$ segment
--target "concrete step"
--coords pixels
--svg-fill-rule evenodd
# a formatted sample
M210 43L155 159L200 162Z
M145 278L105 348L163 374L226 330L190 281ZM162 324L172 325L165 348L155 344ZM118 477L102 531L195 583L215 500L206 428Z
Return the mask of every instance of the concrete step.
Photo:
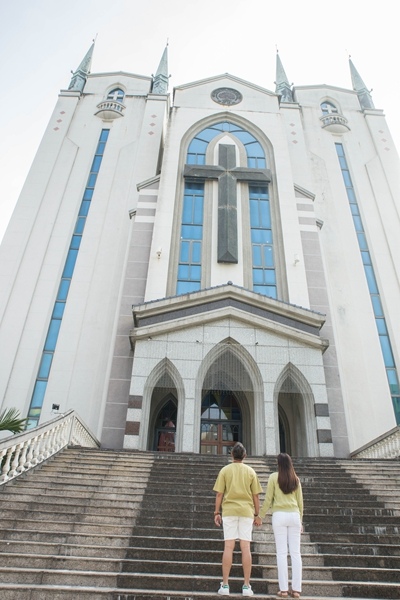
M228 462L226 458L134 452L112 452L74 448L61 453L41 468L4 487L0 499L0 598L55 599L106 598L110 600L191 600L217 597L221 571L222 531L213 526L214 495L212 489L218 470ZM329 459L297 459L294 466L302 481L305 500L305 532L302 538L304 574L303 598L400 598L399 575L400 548L398 535L400 522L396 510L400 487L395 477L392 462L385 471L383 462L356 463L371 470L348 472L354 462ZM269 516L262 530L255 530L253 548L253 587L259 597L272 596L278 588L274 541ZM251 457L247 460L259 473L264 489L270 472L276 469L276 457ZM240 592L242 581L240 554L236 553L232 572L231 589L233 598ZM381 495L379 501L366 482L370 479L376 481ZM389 492L394 485L396 495Z
M205 592L213 595L219 588L220 576L184 575L177 574L169 575L165 574L127 573L118 573L71 571L22 568L9 569L5 567L0 567L0 589L2 584L16 584L13 580L16 575L20 577L23 585L38 586L69 586L75 588L75 593L79 594L81 587L113 588L121 594L128 593L130 589L150 592L157 591L169 595L180 591L191 597L193 592ZM326 597L339 596L353 598L358 595L365 598L399 598L400 584L394 583L334 581L311 580L303 579L303 596ZM277 579L260 580L254 577L252 581L252 586L256 594L274 594L278 588ZM242 578L233 576L230 580L230 587L233 594L239 594L241 590Z

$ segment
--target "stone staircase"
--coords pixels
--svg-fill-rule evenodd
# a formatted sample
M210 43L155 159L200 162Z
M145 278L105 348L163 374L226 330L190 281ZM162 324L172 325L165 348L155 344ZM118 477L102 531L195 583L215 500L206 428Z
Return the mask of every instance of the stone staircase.
M119 452L71 448L60 453L40 468L2 487L0 495L0 600L189 600L215 598L221 577L222 531L213 526L214 495L212 488L218 471L227 461L221 457L140 452ZM296 459L295 468L302 481L305 501L305 531L302 538L303 573L303 598L400 598L400 462L320 459ZM257 597L274 596L278 588L273 537L268 517L266 524L254 532L252 585ZM256 457L246 461L257 470L264 490L270 472L276 468L276 457ZM235 553L235 561L231 575L231 596L241 597L242 574L239 553Z

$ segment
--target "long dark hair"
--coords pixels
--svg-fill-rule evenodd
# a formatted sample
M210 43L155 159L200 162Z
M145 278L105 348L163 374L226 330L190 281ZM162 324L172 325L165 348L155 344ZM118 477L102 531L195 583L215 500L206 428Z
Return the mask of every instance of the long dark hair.
M291 493L297 489L299 485L299 479L296 474L293 465L291 457L285 453L280 453L277 458L278 462L278 483L280 488L285 495Z

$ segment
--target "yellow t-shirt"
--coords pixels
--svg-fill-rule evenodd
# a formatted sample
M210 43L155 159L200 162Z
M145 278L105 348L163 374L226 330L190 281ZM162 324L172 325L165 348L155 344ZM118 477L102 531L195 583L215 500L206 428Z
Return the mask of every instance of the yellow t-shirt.
M264 517L269 510L273 513L278 511L289 512L298 512L302 521L303 517L303 499L302 490L300 482L297 488L294 492L285 495L280 488L278 482L278 473L274 472L269 477L264 501L260 511L260 516Z
M262 490L257 474L252 468L242 462L234 462L221 469L214 486L213 491L224 494L222 504L222 516L240 516L254 518L254 510L253 495L258 495Z

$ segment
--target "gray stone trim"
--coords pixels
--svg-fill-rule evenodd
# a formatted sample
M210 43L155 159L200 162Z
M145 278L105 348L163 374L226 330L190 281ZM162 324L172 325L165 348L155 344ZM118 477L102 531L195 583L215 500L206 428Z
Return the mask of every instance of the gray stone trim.
M313 204L309 204L299 203L297 205L297 210L300 211L305 211L312 212L314 211L314 207Z
M127 421L126 423L125 434L128 435L138 435L140 430L140 422L136 421Z
M138 205L139 207L141 203L157 203L158 201L158 196L154 195L149 195L141 193L138 200Z
M343 398L340 381L340 374L330 311L329 296L326 283L323 258L321 250L319 230L313 232L301 231L303 253L310 300L310 308L322 311L326 314L326 320L321 329L321 335L329 340L329 347L323 355L323 359L330 420L332 441L335 457L347 457L349 453L349 444Z
M138 409L142 408L143 398L142 396L134 395L130 395L129 398L128 404L128 408L138 408Z
M316 219L313 217L300 217L298 218L299 224L306 225L315 225L316 223Z
M298 198L308 198L312 200L313 202L315 199L315 194L308 190L302 187L297 184L294 185L295 197Z
M142 208L138 206L136 216L155 216L156 212L156 209L154 208Z
M331 430L319 430L321 429L317 430L317 435L318 443L332 443L332 435Z
M134 313L135 321L135 325L137 328L151 325L208 312L227 307L237 308L251 314L256 315L275 322L315 335L319 335L319 327L308 324L283 315L277 314L269 310L260 308L232 298L222 299L203 303L199 305L184 307L166 312L160 313L147 317L141 317L136 313Z
M328 404L325 404L319 403L314 405L315 415L317 417L324 417L329 416L329 408Z

